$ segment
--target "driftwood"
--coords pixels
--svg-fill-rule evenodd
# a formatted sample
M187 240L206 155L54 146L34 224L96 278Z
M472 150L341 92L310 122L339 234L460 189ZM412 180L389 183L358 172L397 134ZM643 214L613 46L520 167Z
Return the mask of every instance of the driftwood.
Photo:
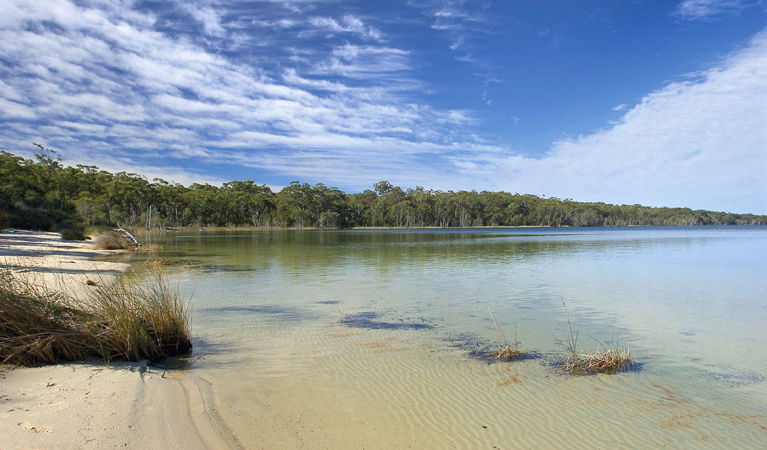
M136 246L136 247L140 247L142 245L141 244L137 238L133 236L130 232L122 228L115 228L114 231L117 231L123 233L122 237L126 238L132 241Z

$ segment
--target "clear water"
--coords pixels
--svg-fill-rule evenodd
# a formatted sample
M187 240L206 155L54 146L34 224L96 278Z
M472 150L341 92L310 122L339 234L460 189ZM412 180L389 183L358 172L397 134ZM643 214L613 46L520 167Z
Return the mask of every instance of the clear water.
M193 327L198 358L185 373L191 382L206 384L218 417L243 446L261 448L327 447L376 448L415 446L435 448L524 447L591 448L618 445L627 447L758 448L767 444L767 227L495 229L469 230L226 232L170 233L160 238L165 257L178 257L188 265L171 269L183 293L193 297ZM610 376L565 376L550 364L566 352L562 342L568 335L568 317L578 334L581 351L596 350L599 342L629 344L636 363L633 370ZM498 338L487 309L492 311L508 338L515 336L534 357L512 363L491 363L468 356L471 350L492 348Z

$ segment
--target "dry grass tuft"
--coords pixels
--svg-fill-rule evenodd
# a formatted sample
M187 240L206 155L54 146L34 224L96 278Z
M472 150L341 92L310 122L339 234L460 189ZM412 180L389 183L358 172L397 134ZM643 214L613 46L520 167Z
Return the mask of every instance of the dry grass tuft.
M133 242L118 231L108 230L110 231L101 231L94 234L93 241L98 249L107 250L133 250L137 248L134 242Z
M186 306L175 291L171 291L158 273L154 274L154 279L145 284L135 285L119 280L112 284L97 285L88 298L81 300L35 285L7 271L0 271L0 362L29 366L41 364L97 358L107 361L120 359L134 361L146 359L156 361L168 356L186 354L192 348Z
M562 298L563 309L566 315L569 332L565 342L569 355L556 363L565 373L576 375L601 374L614 374L622 370L633 366L633 362L628 344L622 348L617 345L606 346L599 341L595 339L600 348L599 351L592 353L582 353L578 352L578 339L579 335L578 330L574 331L572 325L564 298Z
M519 342L515 326L514 346L510 345L503 331L497 322L492 311L488 307L488 312L498 334L498 343L499 349L496 351L492 351L489 353L497 359L503 361L510 361L522 356L526 353L519 349Z
M599 351L589 354L572 353L560 363L563 371L570 374L613 374L618 372L625 368L631 367L633 363L630 351L628 345L622 348L614 345L610 347L602 347Z
M516 348L508 347L503 347L498 350L491 352L498 360L505 361L510 361L515 359L521 356L525 355L525 352L520 350Z

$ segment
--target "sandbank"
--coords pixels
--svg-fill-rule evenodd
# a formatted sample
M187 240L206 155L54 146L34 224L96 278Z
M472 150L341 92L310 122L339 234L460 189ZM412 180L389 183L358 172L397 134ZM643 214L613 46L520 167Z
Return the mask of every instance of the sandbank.
M147 366L143 363L120 363L80 362L29 368L22 368L0 365L0 449L33 448L112 448L116 447L169 448L224 448L236 446L216 424L210 399L205 399L197 385L183 381L183 375ZM0 266L33 281L75 296L86 295L91 286L87 282L108 283L128 268L127 264L92 259L115 252L98 250L88 241L63 241L58 233L7 230L0 232Z

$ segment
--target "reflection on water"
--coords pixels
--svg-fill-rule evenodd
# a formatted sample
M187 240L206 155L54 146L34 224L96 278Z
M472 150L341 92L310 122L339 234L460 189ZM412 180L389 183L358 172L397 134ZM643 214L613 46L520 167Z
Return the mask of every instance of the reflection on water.
M509 438L523 426L548 427L552 417L574 428L584 420L590 425L576 432L578 442L595 444L598 434L604 438L645 440L629 446L713 446L767 437L763 407L767 398L767 335L762 330L767 320L767 227L719 228L668 228L379 231L170 233L162 238L165 255L196 263L177 271L181 288L194 296L193 331L203 340L227 347L223 353L210 346L193 370L209 379L222 402L222 413L248 443L246 420L265 420L271 415L303 411L303 424L325 435L309 447L347 447L399 445L454 446L509 445ZM555 372L547 363L562 354L569 316L583 350L597 349L597 342L629 342L641 371L610 377L590 377L576 382ZM499 340L487 311L491 310L507 334L517 331L522 348L537 358L484 368L466 355L486 352ZM567 432L552 429L549 438L528 436L516 443L522 446L559 445ZM500 389L517 389L515 405L526 416L510 415L498 397ZM474 427L447 438L445 433L470 419L495 424L497 429ZM260 437L294 433L272 420L272 431L259 429ZM331 418L358 421L354 439ZM312 422L304 416L315 409L324 415ZM397 430L397 436L381 437L382 430ZM374 409L368 402L385 402L388 407ZM615 431L630 424L639 429ZM246 372L252 384L240 378Z

